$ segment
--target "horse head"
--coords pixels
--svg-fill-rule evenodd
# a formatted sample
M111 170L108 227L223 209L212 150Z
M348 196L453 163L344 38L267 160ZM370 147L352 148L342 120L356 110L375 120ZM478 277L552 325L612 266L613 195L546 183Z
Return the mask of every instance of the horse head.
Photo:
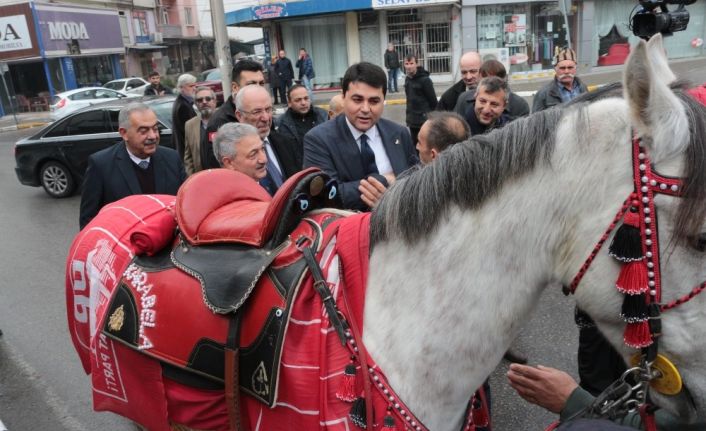
M706 324L706 295L693 295L706 279L704 219L706 215L706 172L704 165L706 154L706 110L688 95L669 67L662 43L662 37L658 34L647 43L640 41L627 60L623 77L623 90L627 111L627 121L632 134L639 139L651 164L651 170L665 178L681 179L680 196L660 194L658 189L654 195L655 218L643 213L644 208L639 209L640 216L654 224L644 228L656 231L659 249L655 263L659 272L657 285L646 294L657 294L655 302L662 304L661 323L661 335L655 339L659 354L674 364L683 381L683 389L676 394L652 383L649 390L650 397L657 404L688 422L706 418L706 344L700 335ZM618 316L615 300L621 297L615 290L615 282L607 283L619 265L606 258L596 260L597 271L602 271L604 275L596 275L576 292L579 306L585 306L597 315L597 325L630 364L639 350L624 345L624 329L626 325ZM653 180L643 181L635 174L635 190L648 188ZM663 307L676 301L680 304L675 307ZM597 304L604 304L606 310L597 310Z

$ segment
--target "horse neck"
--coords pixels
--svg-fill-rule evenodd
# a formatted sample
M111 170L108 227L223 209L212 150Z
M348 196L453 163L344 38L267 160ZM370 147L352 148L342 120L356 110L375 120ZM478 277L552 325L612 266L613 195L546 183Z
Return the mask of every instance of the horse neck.
M397 239L376 244L371 260L365 311L364 340L371 355L385 373L400 396L431 430L458 429L469 396L490 374L534 307L542 289L551 280L566 281L569 272L578 270L580 264L629 191L629 150L625 143L617 150L616 129L604 136L613 143L596 144L577 139L576 132L567 125L559 128L557 146L550 163L509 182L479 209L473 211L452 208L436 230L411 246ZM623 130L618 135L627 139L629 135ZM605 175L623 171L628 174Z

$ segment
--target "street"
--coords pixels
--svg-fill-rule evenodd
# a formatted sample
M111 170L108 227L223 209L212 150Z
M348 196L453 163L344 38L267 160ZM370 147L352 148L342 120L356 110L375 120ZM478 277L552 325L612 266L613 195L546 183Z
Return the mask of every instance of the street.
M0 376L0 431L3 424L10 431L50 430L54 431L135 430L132 424L110 413L93 412L89 378L83 372L67 331L64 289L64 269L66 253L78 229L79 195L59 200L50 198L41 188L33 188L20 185L14 171L13 145L16 140L37 132L37 127L23 130L0 133L0 194L3 198L0 208L0 236L4 241L0 257L5 278L0 295ZM514 345L514 350L528 356L531 364L541 364L562 369L575 374L578 331L573 322L573 299L564 297L559 286L550 286L543 294L530 322L517 322L524 328ZM527 430L542 430L554 420L556 416L521 400L508 385L505 376L508 364L503 360L491 377L493 425L494 431ZM674 69L681 77L703 82L704 61L695 68L693 63L676 63ZM385 109L385 117L403 123L405 105L392 103Z

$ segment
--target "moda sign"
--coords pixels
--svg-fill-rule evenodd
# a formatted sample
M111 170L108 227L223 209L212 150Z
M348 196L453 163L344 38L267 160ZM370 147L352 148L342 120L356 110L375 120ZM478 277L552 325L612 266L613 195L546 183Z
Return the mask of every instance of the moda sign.
M0 17L0 52L4 52L31 49L33 48L30 34L25 15L16 15L12 16Z
M86 40L90 39L86 26L83 22L48 22L49 34L49 38L52 40L62 40L81 39Z

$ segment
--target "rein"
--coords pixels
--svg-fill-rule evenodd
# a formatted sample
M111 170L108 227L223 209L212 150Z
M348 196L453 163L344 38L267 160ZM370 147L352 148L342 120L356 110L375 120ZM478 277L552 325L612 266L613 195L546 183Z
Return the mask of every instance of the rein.
M681 197L683 192L683 183L681 179L662 176L652 170L652 166L639 137L632 138L633 191L623 203L610 224L594 247L568 287L564 287L563 291L566 295L573 294L604 244L622 220L622 224L615 233L609 254L623 264L615 287L625 295L621 315L627 324L624 336L624 344L642 351L633 360L635 366L629 369L600 395L593 404L578 414L589 414L601 417L616 417L630 412L639 411L647 430L656 430L654 419L654 407L647 402L647 388L649 384L659 392L673 395L681 391L681 379L675 366L665 357L658 354L658 339L661 335L661 313L687 302L706 289L706 282L694 287L688 294L666 303L662 303L661 274L657 217L654 196L660 194Z

